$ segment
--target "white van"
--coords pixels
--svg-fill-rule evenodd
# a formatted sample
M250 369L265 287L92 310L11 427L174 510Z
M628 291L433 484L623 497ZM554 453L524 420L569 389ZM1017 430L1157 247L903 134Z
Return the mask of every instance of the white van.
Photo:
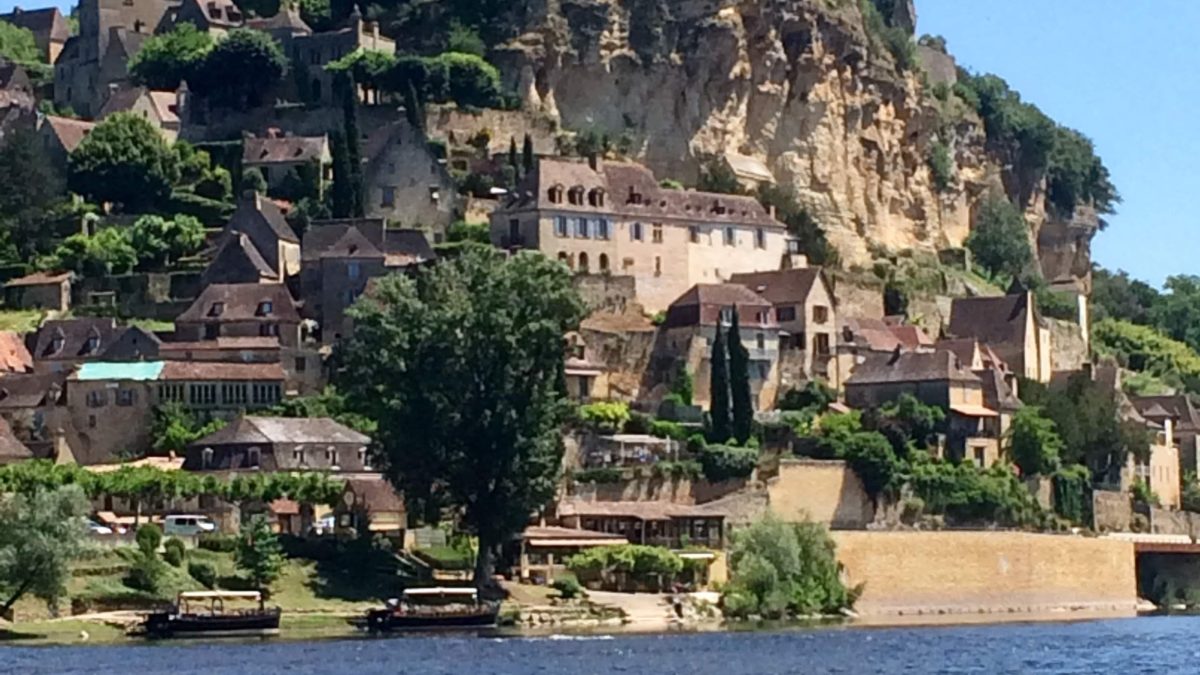
M217 528L215 523L206 516L194 515L169 515L165 517L163 531L166 536L194 536L205 533L215 532Z

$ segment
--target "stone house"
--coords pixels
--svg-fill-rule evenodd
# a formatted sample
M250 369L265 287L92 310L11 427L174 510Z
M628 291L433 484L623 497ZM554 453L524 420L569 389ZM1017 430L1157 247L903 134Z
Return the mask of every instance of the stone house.
M332 31L306 34L293 34L289 56L296 68L302 68L309 81L307 85L312 100L325 104L337 103L333 85L334 75L325 68L328 64L360 49L382 52L391 55L396 54L396 45L394 41L381 35L377 22L364 20L356 4L345 25Z
M99 111L98 118L103 119L119 112L127 112L143 117L158 129L168 143L173 143L177 138L181 130L181 119L185 117L187 101L189 93L184 82L177 91L159 91L140 86L113 86L107 99Z
M352 327L345 311L366 291L370 279L411 268L434 260L436 255L423 232L410 229L389 229L382 218L315 221L305 234L302 249L301 293L305 303L305 316L319 323L322 343L330 344L351 333Z
M925 404L942 408L947 414L946 452L950 457L971 461L981 467L990 466L1000 457L1001 447L1000 412L985 406L983 380L963 364L954 353L947 351L923 352L905 352L897 348L891 355L869 355L844 383L846 404L854 408L876 408L909 393Z
M82 363L90 361L135 361L157 358L160 341L156 336L137 326L118 327L113 318L80 318L76 319L45 321L37 331L26 336L26 344L33 358L35 372L56 372L67 371Z
M293 46L293 41L296 37L311 35L313 31L303 20L298 9L298 3L287 3L285 7L282 3L278 11L273 17L254 17L246 19L244 26L269 34L280 44L285 55L293 57L297 54Z
M642 165L592 159L586 162L544 157L490 218L492 244L506 249L533 248L561 261L580 274L623 275L635 279L636 300L650 313L661 311L693 285L727 282L733 274L781 269L789 259L787 230L755 198L661 188L653 173Z
M314 171L319 194L323 194L326 183L332 179L332 157L327 135L308 137L281 135L276 129L262 137L248 135L243 138L243 148L242 163L243 169L254 168L261 172L269 188L273 191L284 186L290 181L300 182L303 171Z
M35 457L32 451L16 437L8 422L0 417L0 466L29 460Z
M773 407L778 392L779 330L771 303L744 286L731 284L697 284L671 304L661 325L652 366L660 381L667 382L677 371L681 361L692 375L695 389L694 403L707 407L711 399L710 387L712 346L718 330L728 331L735 310L738 315L741 340L749 356L749 371L751 391L756 409L765 410Z
M305 418L259 417L242 415L221 429L190 444L186 451L183 469L195 471L320 471L338 474L372 473L368 451L372 439L329 418Z
M1200 455L1197 438L1200 434L1200 413L1187 395L1181 394L1130 397L1130 402L1142 417L1158 424L1162 428L1166 420L1171 420L1171 434L1174 447L1178 448L1181 476L1190 473L1200 473Z
M67 39L59 56L55 61L54 101L57 106L70 106L76 113L86 116L96 115L108 93L110 84L125 82L128 78L127 63L140 49L145 40L162 25L175 5L167 0L81 0L77 12L79 23L79 33Z
M820 268L794 268L785 270L732 274L731 282L745 286L771 303L780 332L780 357L788 363L781 367L781 375L789 378L793 387L804 381L818 379L837 389L840 383L834 356L838 333L835 301L831 285Z
M183 0L173 12L170 29L183 23L192 23L199 31L208 33L216 40L221 39L228 31L243 25L246 19L239 7L231 0Z
M363 144L363 166L366 214L374 218L385 218L392 226L427 230L432 233L436 241L441 241L446 229L457 217L461 206L455 182L443 163L431 150L424 132L415 129L403 119L379 127L369 134Z
M202 276L203 284L260 283L264 281L282 282L300 272L300 240L276 204L256 192L249 191L239 199L238 206L220 236L216 254Z
M346 480L343 498L334 510L337 527L380 534L399 541L404 540L408 524L408 515L403 497L386 478L380 475L368 476L357 476Z
M35 107L36 99L33 85L25 68L13 62L0 57L0 144L5 140L6 135L19 128L24 129L35 123L36 118Z
M581 333L573 332L566 335L567 351L564 365L568 396L580 403L586 403L594 399L607 399L607 379L604 364L595 360L594 354L590 353L585 340Z
M57 7L43 8L28 10L15 5L10 13L0 14L0 22L5 22L30 31L33 35L35 43L42 55L45 63L54 64L70 36L70 27L66 19Z
M95 123L73 119L46 115L39 117L37 126L43 149L46 153L52 165L65 177L69 156L78 146L86 135L95 127Z
M955 298L952 302L948 334L956 338L972 338L986 345L1002 359L1016 375L1040 382L1049 382L1051 378L1051 333L1037 311L1036 300L1032 292L1021 290L1016 293L994 297Z
M1146 461L1140 460L1130 453L1120 473L1120 489L1128 493L1134 480L1141 480L1158 497L1160 506L1169 509L1178 509L1181 505L1181 475L1180 450L1175 443L1175 426L1177 419L1174 413L1157 403L1150 403L1144 407L1145 412L1136 413L1132 419L1140 418L1153 436Z
M4 286L5 296L5 305L10 308L46 310L59 312L69 311L71 307L71 287L74 276L71 272L55 273L37 272L6 282Z
M0 377L0 418L4 419L26 446L31 448L38 457L48 457L55 429L60 428L63 422L66 399L65 394L67 373L43 373L39 374L7 373Z
M619 535L626 538L630 543L680 549L690 545L719 550L723 548L726 540L725 524L726 512L708 505L699 506L659 502L588 502L576 500L559 502L557 509L559 524L564 527Z

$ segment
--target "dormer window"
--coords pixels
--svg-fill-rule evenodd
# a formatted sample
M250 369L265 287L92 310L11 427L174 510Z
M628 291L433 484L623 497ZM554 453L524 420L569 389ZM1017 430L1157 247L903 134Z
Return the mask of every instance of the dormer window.
M719 320L722 325L727 325L732 323L733 313L733 309L730 307L725 307L720 309Z
M100 338L99 334L93 331L88 336L85 342L81 354L86 355L94 354L99 350L100 344Z
M563 200L563 187L560 185L555 185L548 189L547 195L549 202L555 204L561 203Z
M568 202L572 205L583 205L584 195L584 188L581 186L576 186L571 188L568 194Z
M225 306L224 302L214 302L210 308L209 316L218 317L222 315L224 311Z
M712 211L714 214L723 215L727 213L727 208L718 200L714 200L712 208Z
M65 345L65 337L59 329L52 338L47 351L47 355L52 355L60 353L63 349Z
M603 189L599 188L594 188L588 192L588 204L593 207L605 207L605 194Z
M202 469L208 469L213 466L214 458L214 449L206 447L202 451L202 455L201 459L202 463Z
M256 316L266 316L273 313L273 301L263 301L258 304L256 311Z
M328 466L335 469L339 467L338 456L338 451L331 447L325 450L325 457Z

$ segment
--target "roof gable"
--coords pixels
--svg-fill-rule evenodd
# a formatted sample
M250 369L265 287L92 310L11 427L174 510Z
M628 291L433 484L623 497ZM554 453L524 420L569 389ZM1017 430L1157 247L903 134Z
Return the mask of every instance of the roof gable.
M265 280L278 281L278 275L265 260L248 235L235 231L225 234L216 254L203 274L203 282L208 283L259 283Z
M795 269L733 274L730 278L731 282L745 286L773 304L802 304L807 300L818 281L832 297L832 293L820 268L795 268Z
M300 318L296 305L285 285L281 284L210 284L185 312L177 318L177 322L228 322L251 321L293 323L299 322Z
M924 352L903 352L898 349L891 354L871 355L854 369L853 374L844 382L847 386L862 385L949 381L982 385L982 380L959 362L956 356L948 351Z

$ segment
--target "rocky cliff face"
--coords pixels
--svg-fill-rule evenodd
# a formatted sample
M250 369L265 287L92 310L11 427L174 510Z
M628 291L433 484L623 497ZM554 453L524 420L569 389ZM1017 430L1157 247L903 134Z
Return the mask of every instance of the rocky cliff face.
M523 5L520 35L495 55L510 84L523 94L527 106L555 118L568 130L596 129L629 141L632 153L664 177L694 180L702 157L736 152L763 161L779 183L792 186L849 265L867 263L872 247L931 249L961 246L969 231L973 209L991 185L1002 186L1003 171L987 158L981 125L972 112L949 121L917 73L899 73L889 54L868 36L858 4L853 0L531 0ZM954 187L937 191L927 158L938 135L949 141L957 169ZM898 2L899 26L913 21L911 3ZM1043 215L1036 206L1030 212L1034 240Z

